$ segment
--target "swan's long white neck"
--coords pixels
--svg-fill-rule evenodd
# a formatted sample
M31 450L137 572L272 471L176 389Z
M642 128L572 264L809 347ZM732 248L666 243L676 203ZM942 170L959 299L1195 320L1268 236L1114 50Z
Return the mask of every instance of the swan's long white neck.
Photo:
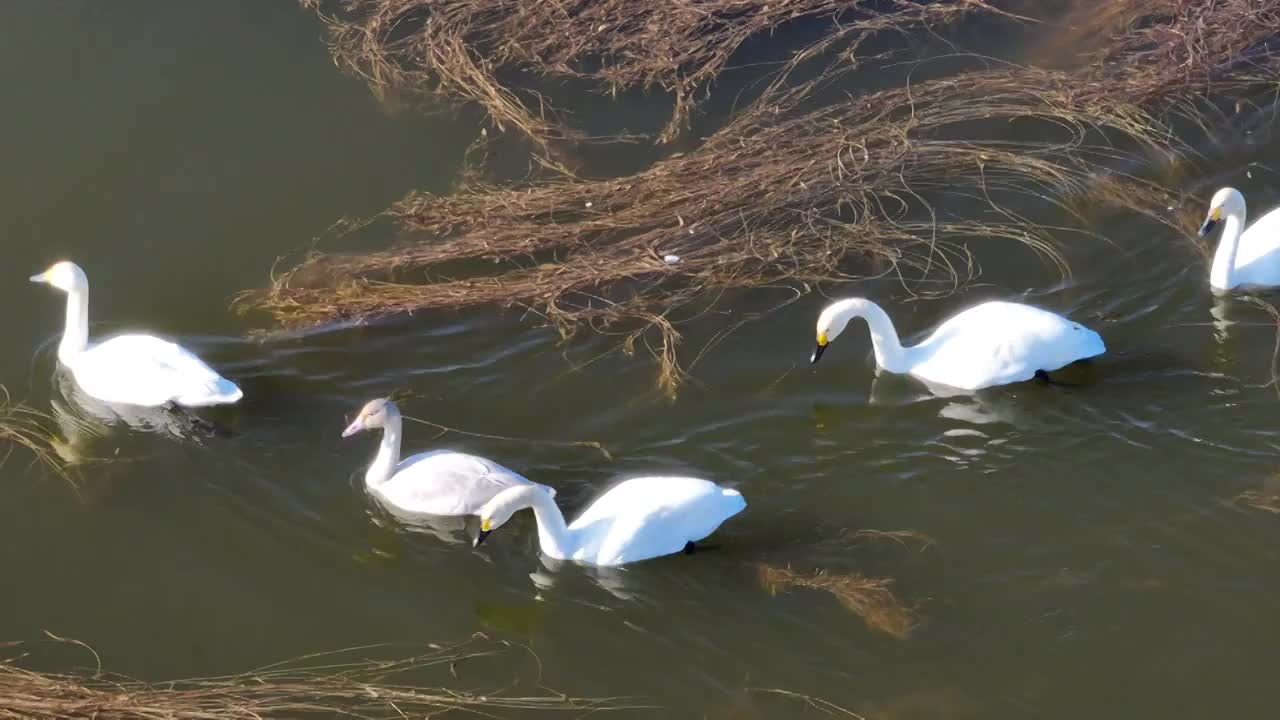
M1244 209L1230 211L1226 214L1221 238L1213 260L1210 277L1210 283L1212 287L1227 290L1232 289L1235 284L1234 272L1239 243L1244 228Z
M850 318L859 317L865 320L869 329L877 365L891 372L904 373L910 369L909 348L903 347L892 321L882 308L873 302L861 298L844 301L849 304L838 312L837 317L841 323L847 323Z
M378 451L366 474L366 485L371 488L379 486L392 477L399 462L401 446L402 430L402 420L399 412L388 405L386 412L386 419L383 424L383 432Z
M75 288L67 292L66 322L63 336L58 348L58 358L64 364L70 364L75 356L86 350L88 346L88 286Z
M561 560L568 559L575 543L571 532L568 528L562 513L551 495L543 489L536 487L528 487L526 498L527 505L534 511L538 529L540 547L544 554L554 559Z

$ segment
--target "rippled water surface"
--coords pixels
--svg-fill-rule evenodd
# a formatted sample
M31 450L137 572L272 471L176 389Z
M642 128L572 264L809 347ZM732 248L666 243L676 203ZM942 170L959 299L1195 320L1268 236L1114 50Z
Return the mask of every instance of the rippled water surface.
M340 217L373 214L414 187L446 191L476 126L473 115L386 113L362 85L334 70L315 19L289 2L28 2L0 3L0 158L0 301L6 309L0 379L15 397L61 418L65 453L82 459L78 492L15 454L0 470L0 639L34 638L44 629L90 643L112 669L149 679L233 672L300 654L372 642L461 640L477 630L534 647L547 685L572 693L640 696L680 717L749 717L748 687L779 687L823 697L874 718L1067 718L1272 717L1280 588L1280 519L1232 502L1242 491L1278 489L1280 393L1271 381L1277 327L1268 312L1247 300L1216 301L1207 289L1207 262L1189 238L1120 220L1102 221L1099 238L1065 237L1071 279L1021 250L981 254L982 280L956 297L916 302L888 280L833 290L877 298L911 340L968 302L983 298L1027 299L1099 329L1110 350L1076 386L1018 385L960 397L936 398L908 379L874 375L867 335L855 324L815 369L807 366L819 294L778 309L769 291L739 294L686 328L685 358L751 313L763 313L702 356L675 401L655 391L652 361L611 352L618 339L583 336L568 346L514 311L437 312L344 330L257 340L258 320L227 311L236 292L263 284L276 257L294 253ZM445 447L481 453L556 487L570 516L620 476L664 471L698 474L742 490L750 507L715 534L713 550L608 572L543 565L527 512L472 550L474 529L420 528L392 519L365 496L362 477L376 440L338 438L347 418L369 397L406 390L405 413L481 433L551 441L596 440L614 459L588 448L449 435L409 422L405 450ZM231 434L196 443L116 426L98 437L78 422L54 364L63 298L24 279L67 255L89 272L94 333L141 327L180 338L245 389L242 404L212 414ZM772 593L760 583L760 564L893 579L896 596L920 614L905 640L878 631L824 593L803 589ZM1264 139L1187 187L1203 196L1225 182L1242 188L1255 210L1280 203L1279 146ZM862 530L916 530L932 545L867 539Z

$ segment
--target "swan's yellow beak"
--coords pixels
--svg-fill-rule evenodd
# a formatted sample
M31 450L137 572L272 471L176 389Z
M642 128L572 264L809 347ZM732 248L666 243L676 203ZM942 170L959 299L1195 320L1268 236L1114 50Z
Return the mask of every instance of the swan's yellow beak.
M821 357L829 343L828 342L827 333L819 333L817 336L816 345L811 358L811 364L815 364Z
M46 271L32 276L28 279L34 283L46 283L50 282L50 271L46 270Z
M1212 209L1199 230L1199 236L1204 237L1211 233L1221 220L1222 212L1221 206Z

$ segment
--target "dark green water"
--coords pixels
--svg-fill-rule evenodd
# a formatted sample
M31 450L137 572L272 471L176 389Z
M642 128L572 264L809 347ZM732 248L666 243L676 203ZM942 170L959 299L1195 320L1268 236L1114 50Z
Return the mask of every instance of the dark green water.
M814 295L738 330L692 368L695 379L672 403L653 391L653 363L606 352L617 339L584 337L564 352L553 333L496 310L435 313L354 329L261 341L249 338L254 322L227 312L234 293L263 284L274 258L295 252L341 216L374 213L413 188L446 189L475 130L474 116L385 113L362 85L334 70L317 21L290 1L98 3L32 0L0 3L0 246L5 256L0 301L7 308L0 383L41 411L67 407L52 377L63 299L24 280L60 257L74 257L90 274L95 333L140 327L180 338L244 388L246 401L218 415L235 436L196 444L119 428L71 444L85 458L78 494L15 454L0 471L0 639L32 639L43 629L91 643L111 669L148 679L238 671L300 654L380 641L455 641L479 630L534 647L547 685L572 693L641 696L680 718L745 714L744 687L779 687L820 696L876 718L1271 718L1279 588L1280 519L1232 503L1244 490L1276 489L1278 393L1269 384L1276 326L1261 308L1236 299L1215 313L1206 263L1185 238L1120 221L1103 228L1108 240L1070 240L1071 282L1024 252L983 256L983 283L949 300L911 303L893 283L866 283L839 290L880 300L910 339L976 298L1025 298L1099 329L1110 349L1086 387L1013 386L957 398L934 398L906 379L873 376L867 335L853 328L814 371L805 364L822 298ZM718 550L606 572L542 565L528 513L477 549L399 524L373 506L361 486L373 439L338 440L345 421L367 398L406 389L405 413L492 434L605 443L615 460L581 449L446 435L409 423L405 450L447 447L481 453L554 486L570 515L619 477L639 472L688 471L741 489L750 507L716 533ZM756 579L758 562L892 578L900 598L920 607L920 624L905 641L877 633L827 595L806 590L771 595ZM1280 203L1279 146L1258 143L1194 187L1239 186L1255 211ZM698 348L744 313L766 309L778 298L750 292L688 328L687 348ZM937 542L925 550L853 537L863 528L922 531Z

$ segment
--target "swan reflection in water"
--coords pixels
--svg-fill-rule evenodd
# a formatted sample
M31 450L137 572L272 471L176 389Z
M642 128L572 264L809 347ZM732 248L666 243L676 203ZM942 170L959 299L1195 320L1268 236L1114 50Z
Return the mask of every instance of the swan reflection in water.
M1227 342L1230 328L1236 323L1229 318L1229 300L1219 296L1214 298L1213 305L1210 309L1210 313L1213 319L1212 323L1215 339L1219 344L1223 344Z
M624 567L593 566L555 559L539 553L541 567L528 574L537 591L547 591L553 589L558 579L569 565L577 568L596 585L617 599L628 602L637 600L638 596L628 588L628 570Z
M430 536L448 547L447 551L462 551L461 546L472 549L478 525L474 520L469 523L466 516L444 516L413 513L381 500L376 493L365 493L374 501L369 507L370 522L381 530L372 552L388 557L399 555L402 549L401 540L407 537L404 533ZM637 597L627 588L627 569L614 567L594 567L548 557L532 548L538 568L528 574L535 592L552 590L567 573L580 573L592 579L594 583L619 600L630 601ZM363 490L363 482L359 477L354 479ZM523 547L513 552L526 552Z
M1006 423L1022 429L1033 428L1044 423L1043 402L1028 402L1028 396L1046 390L1083 388L1095 384L1098 370L1093 362L1084 362L1071 365L1054 372L1049 380L1039 379L1022 384L972 391L965 391L912 378L907 378L886 372L878 372L872 382L868 397L868 404L881 407L902 407L928 402L943 401L937 414L940 417L980 425Z
M474 532L468 532L467 516L456 516L434 515L410 511L386 500L380 493L366 491L365 494L374 501L373 513L385 515L396 525L403 530L432 536L444 543L452 545L465 545L469 547L473 544L472 536ZM364 483L362 477L359 481L359 486L364 490Z
M73 465L96 460L93 450L94 442L108 435L114 427L124 426L134 431L159 434L182 441L201 443L207 438L227 434L221 427L180 408L148 407L110 403L97 399L82 390L65 367L58 366L53 379L54 392L50 399L52 415L58 427L61 438L53 440L54 449L63 461Z

